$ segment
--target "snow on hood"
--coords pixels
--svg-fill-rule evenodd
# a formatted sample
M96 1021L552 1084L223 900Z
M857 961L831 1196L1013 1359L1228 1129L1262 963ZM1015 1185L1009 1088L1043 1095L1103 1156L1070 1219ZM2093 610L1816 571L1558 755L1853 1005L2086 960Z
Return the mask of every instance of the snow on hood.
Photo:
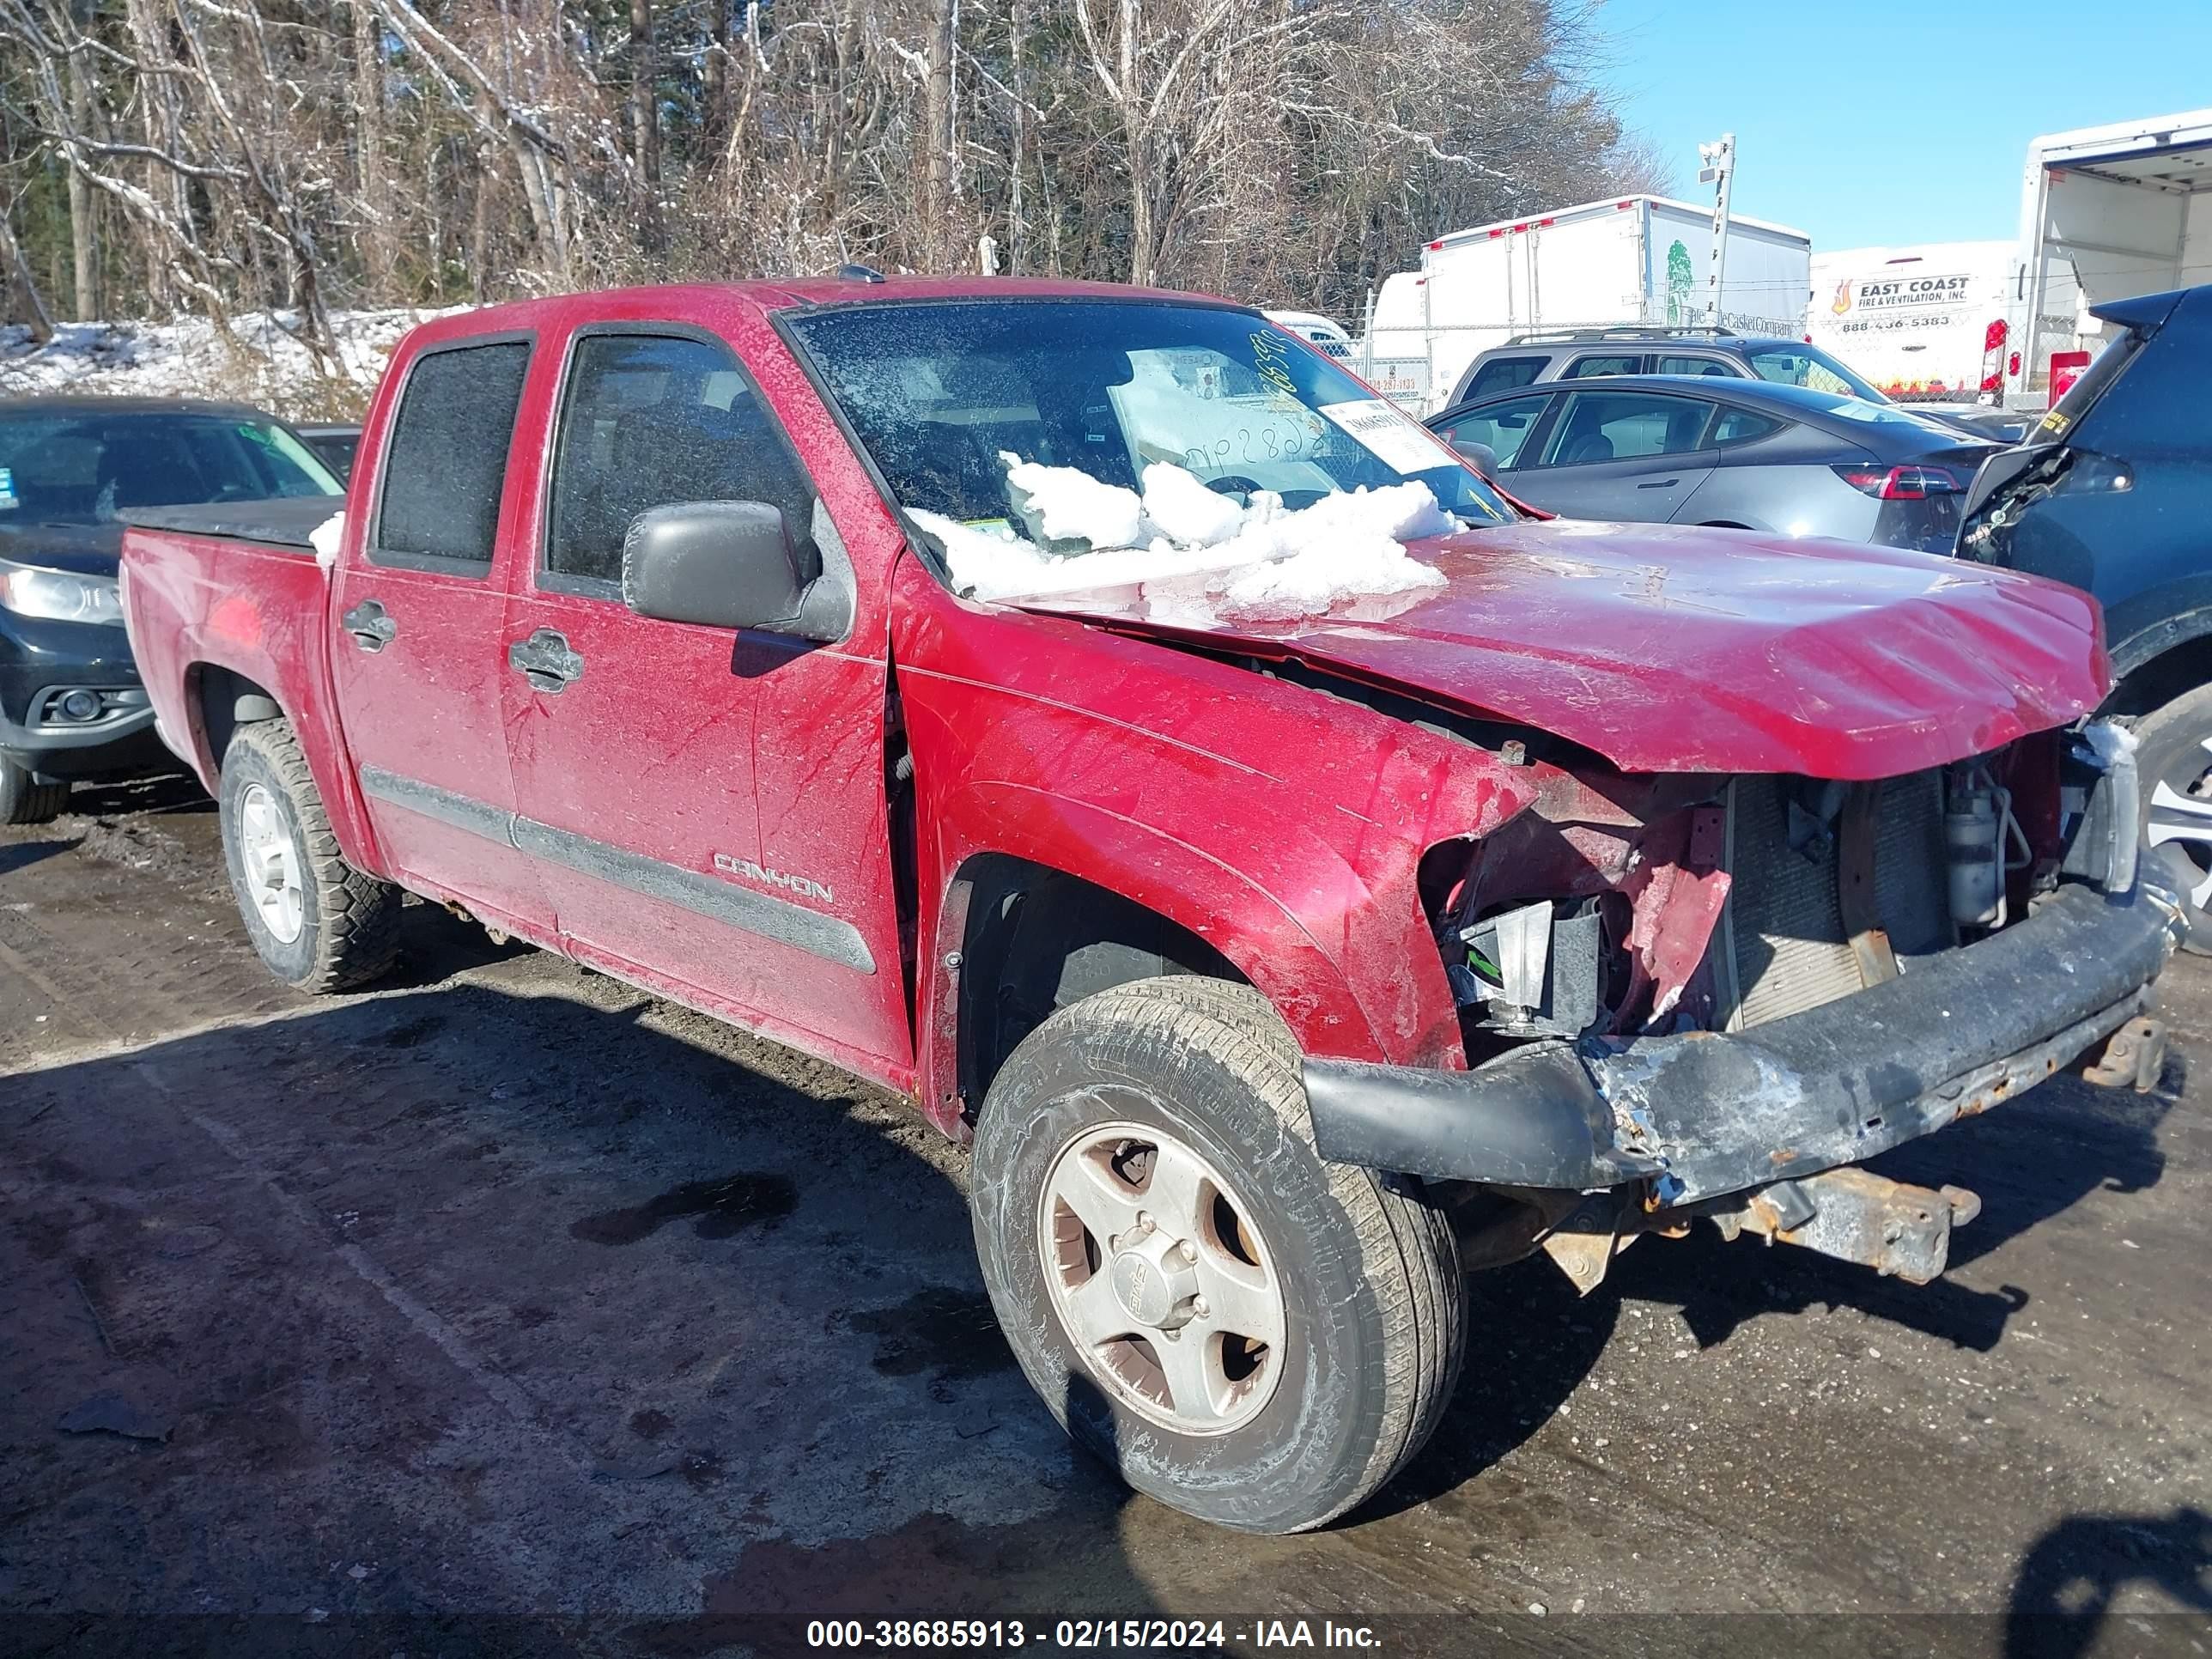
M1008 600L1182 577L1178 601L1184 622L1202 627L1213 617L1217 599L1225 609L1291 615L1317 614L1340 600L1439 587L1444 576L1407 551L1407 540L1451 533L1459 527L1419 482L1328 495L1305 507L1288 510L1273 492L1256 491L1249 506L1206 488L1191 471L1157 462L1144 470L1141 492L1104 483L1076 468L1052 467L1004 454L1012 499L1041 544L1002 524L969 525L922 509L910 515L943 544L955 586L977 599Z
M1685 527L1564 521L1504 525L1423 543L1418 550L1438 584L1389 598L1340 599L1295 616L1202 614L1179 575L1024 600L1026 608L1070 615L1122 631L1234 645L1237 654L1304 662L1574 740L1631 772L1786 772L1839 781L1891 777L1987 752L2029 732L2062 726L2099 705L2109 684L2099 612L2089 597L2054 582L1937 556L1838 542Z

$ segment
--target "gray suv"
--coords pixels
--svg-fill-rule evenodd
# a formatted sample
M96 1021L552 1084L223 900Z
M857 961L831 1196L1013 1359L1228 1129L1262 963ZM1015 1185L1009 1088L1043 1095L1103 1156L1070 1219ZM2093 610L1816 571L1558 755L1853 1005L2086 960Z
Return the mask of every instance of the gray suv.
M1800 340L1737 334L1725 328L1654 327L1540 331L1520 335L1474 359L1454 389L1448 406L1553 380L1636 374L1698 375L1759 380L1856 397L1877 404L1890 402L1883 393L1828 354Z

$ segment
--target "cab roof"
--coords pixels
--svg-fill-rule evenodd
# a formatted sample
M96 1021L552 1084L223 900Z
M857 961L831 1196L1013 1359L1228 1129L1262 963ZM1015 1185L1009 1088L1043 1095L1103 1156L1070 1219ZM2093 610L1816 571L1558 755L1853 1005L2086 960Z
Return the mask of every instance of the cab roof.
M448 314L420 325L422 338L441 342L526 330L556 323L650 319L657 311L673 310L694 313L734 303L767 313L788 313L822 308L944 301L1169 301L1257 311L1219 297L1195 293L1108 283L1034 278L963 276L887 276L878 280L836 276L725 283L642 286L510 301Z

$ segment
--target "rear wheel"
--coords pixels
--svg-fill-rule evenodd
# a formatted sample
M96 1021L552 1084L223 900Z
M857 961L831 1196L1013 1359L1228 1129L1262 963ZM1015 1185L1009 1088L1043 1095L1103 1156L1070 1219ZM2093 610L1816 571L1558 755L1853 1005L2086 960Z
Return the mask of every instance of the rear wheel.
M2198 954L2212 954L2212 687L2199 687L2172 700L2137 721L2138 764L2147 855L2160 861L2179 887L2191 929L2185 947Z
M249 937L264 962L277 977L311 994L349 989L381 976L396 961L401 892L397 887L355 870L344 861L319 795L289 722L268 720L238 727L224 755L218 798L222 841L230 878Z
M30 770L7 756L0 755L0 823L15 825L32 825L49 822L66 810L70 792L68 781L40 781Z
M1266 1000L1247 987L1177 975L1115 987L1056 1012L1022 1042L994 1081L977 1121L972 1197L979 1255L1000 1322L1031 1382L1071 1434L1146 1494L1206 1520L1251 1532L1288 1533L1322 1524L1370 1496L1421 1447L1448 1401L1461 1356L1463 1294L1453 1231L1413 1185L1325 1161L1313 1150L1295 1042Z

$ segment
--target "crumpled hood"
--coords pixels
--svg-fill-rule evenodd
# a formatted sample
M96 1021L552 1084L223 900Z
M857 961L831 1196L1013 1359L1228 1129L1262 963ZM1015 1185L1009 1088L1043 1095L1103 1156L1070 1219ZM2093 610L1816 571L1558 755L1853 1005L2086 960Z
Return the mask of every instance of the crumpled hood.
M1446 574L1446 585L1382 597L1340 600L1323 616L1208 616L1199 577L1030 601L1027 607L1273 659L1294 659L1571 739L1632 772L1785 772L1844 781L1888 777L1986 752L2024 734L2063 725L2097 707L2109 687L2100 612L2087 595L2056 583L1936 556L1839 542L1686 527L1561 521L1520 523L1416 544L1413 551Z

